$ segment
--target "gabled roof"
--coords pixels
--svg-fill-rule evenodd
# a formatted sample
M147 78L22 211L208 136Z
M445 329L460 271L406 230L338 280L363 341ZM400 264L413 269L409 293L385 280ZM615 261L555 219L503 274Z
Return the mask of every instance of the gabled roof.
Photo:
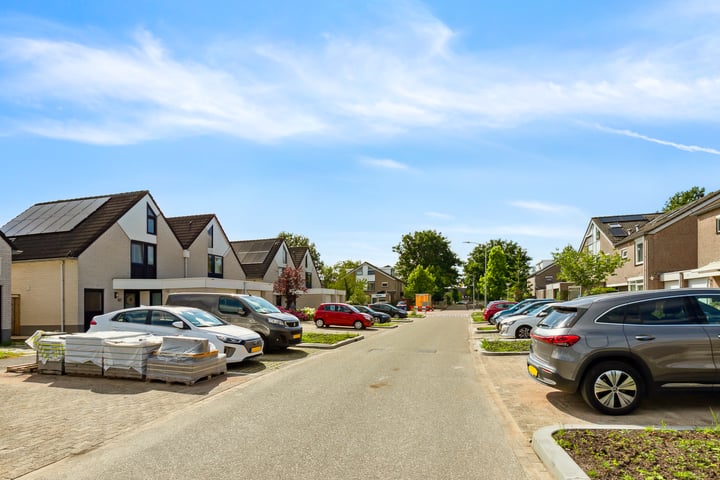
M376 271L374 272L380 272L386 276L390 278L399 282L403 281L399 278L389 273L384 269L376 266L368 262L362 262L358 267L354 269L347 272L348 274L356 272L359 269L364 265L366 265L370 267ZM343 277L345 276L344 274Z
M298 246L296 247L288 247L289 252L294 264L296 268L300 266L304 258L306 253L309 253L309 248L306 246Z
M13 255L13 260L26 260L77 257L133 207L138 202L148 195L148 190L141 191L40 203L28 209L0 229L4 232L12 230L18 234L9 236L18 251ZM42 211L48 211L53 215L63 218L63 225L37 228L32 226L33 216ZM60 217L53 212L61 211Z
M625 241L629 237L641 229L650 222L662 214L654 213L656 214L640 214L594 217L591 220L614 246Z
M188 249L197 238L200 235L205 232L205 229L215 216L212 214L197 215L176 217L165 218L180 243L183 249Z
M647 234L653 234L690 215L696 215L703 212L712 206L717 206L720 201L720 190L710 193L692 202L665 213L657 215L654 219L647 223L639 230L623 240L625 242L639 238Z
M5 235L1 230L0 232L0 239L4 240L11 248L11 249L16 250L14 243L7 237Z
M284 242L284 238L267 239L236 241L230 243L237 256L247 277L253 279L263 278L270 267L274 258L281 246Z

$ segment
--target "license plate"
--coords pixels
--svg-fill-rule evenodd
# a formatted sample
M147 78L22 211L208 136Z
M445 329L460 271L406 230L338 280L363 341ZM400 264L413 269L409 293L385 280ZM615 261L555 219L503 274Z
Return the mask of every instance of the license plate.
M260 346L253 346L255 347L251 347L251 352L249 353L256 353L261 351L262 349L262 347Z
M538 376L538 372L537 368L532 365L528 365L528 369L529 373L531 376L536 377Z
M294 334L293 337L293 339L299 339L301 338L301 334Z

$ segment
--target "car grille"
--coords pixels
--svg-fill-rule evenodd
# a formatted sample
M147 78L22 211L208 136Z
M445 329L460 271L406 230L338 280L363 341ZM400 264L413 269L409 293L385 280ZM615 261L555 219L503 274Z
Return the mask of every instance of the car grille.
M262 342L261 338L256 340L251 340L245 341L245 346L247 351L249 352L254 347L258 346L262 346Z
M299 326L299 321L287 321L286 324L289 327L295 327Z

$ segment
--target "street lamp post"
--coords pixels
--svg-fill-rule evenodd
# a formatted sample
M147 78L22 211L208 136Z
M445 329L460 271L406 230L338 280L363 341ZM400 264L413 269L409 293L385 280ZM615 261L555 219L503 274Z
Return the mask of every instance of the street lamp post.
M487 304L487 277L486 279L487 271L487 247L485 244L484 249L484 273L483 277L484 281L484 303L483 308L486 308ZM470 244L479 245L483 245L479 243L471 241L463 241L463 243ZM474 282L474 277L473 280ZM473 291L474 293L474 288Z

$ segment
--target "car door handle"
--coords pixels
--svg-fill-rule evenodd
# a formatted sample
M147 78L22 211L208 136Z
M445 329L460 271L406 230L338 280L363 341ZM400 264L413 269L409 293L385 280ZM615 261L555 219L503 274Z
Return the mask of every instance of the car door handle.
M639 335L635 336L635 339L639 341L650 341L655 339L655 337L650 335Z

